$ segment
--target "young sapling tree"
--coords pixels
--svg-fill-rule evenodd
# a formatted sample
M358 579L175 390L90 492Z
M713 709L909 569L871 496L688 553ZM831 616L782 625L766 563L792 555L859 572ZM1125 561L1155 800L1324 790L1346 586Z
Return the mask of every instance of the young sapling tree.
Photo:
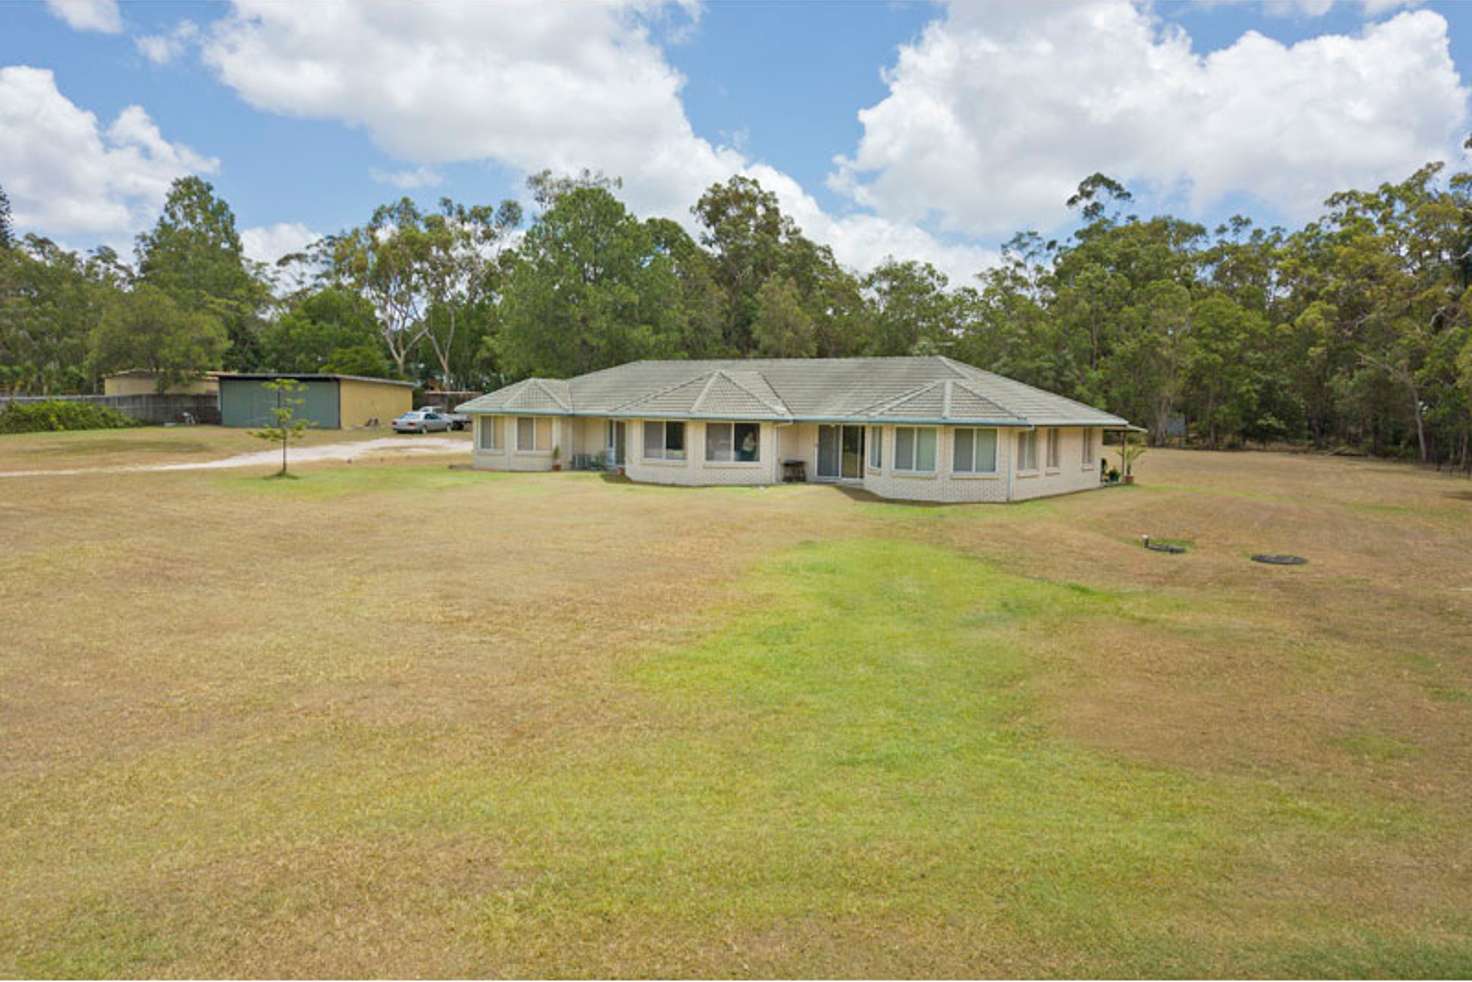
M288 448L290 443L301 438L310 425L310 420L294 418L296 410L305 403L303 398L295 398L295 394L306 389L304 384L294 379L284 378L263 383L263 387L275 395L275 406L269 410L272 424L250 432L255 437L281 445L282 458L281 469L274 477L286 477L288 469Z

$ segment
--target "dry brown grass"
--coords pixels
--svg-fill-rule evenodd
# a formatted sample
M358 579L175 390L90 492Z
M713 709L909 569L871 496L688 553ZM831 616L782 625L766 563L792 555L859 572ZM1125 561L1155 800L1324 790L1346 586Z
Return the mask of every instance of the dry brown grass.
M1465 481L1373 462L1272 455L1153 452L1140 464L1141 486L1014 506L909 507L817 487L694 490L642 487L586 475L494 475L448 470L444 460L304 467L301 481L265 482L255 473L177 473L12 479L0 491L0 974L250 975L659 974L1007 974L1373 971L1413 975L1471 965L1472 828L1472 506ZM905 815L905 834L861 861L898 906L875 908L826 884L835 860L757 844L812 872L774 899L703 918L665 908L686 886L639 887L649 862L686 885L700 882L679 842L709 840L713 858L729 831L678 788L704 757L750 766L792 710L630 680L643 664L736 626L787 573L752 573L798 545L857 541L978 557L1007 590L1074 590L1103 613L1023 617L1001 629L1029 701L1004 707L1004 730L1034 733L1072 766L1121 775L1107 808L1144 816L1178 780L1223 825L1194 831L1209 883L1161 870L1161 895L1148 900L1135 871L1036 882L1041 868L984 867L1067 892L1053 935L1011 887L980 905L959 883L907 908L907 870L946 859L925 811ZM179 460L258 449L238 432L198 429L0 439L0 470ZM1081 913L1106 897L1139 904L1165 934L1108 929ZM651 794L649 827L637 796L606 833L571 824L601 796ZM611 862L630 863L625 877L584 900L578 879ZM1187 556L1146 553L1135 540L1140 532L1192 540ZM1251 551L1301 552L1312 563L1292 570L1248 563ZM609 843L642 843L666 822L672 844L615 858ZM1228 819L1234 794L1284 801ZM1313 814L1313 825L1274 827L1279 808ZM1021 823L1055 816L1012 801ZM936 795L965 795L932 775Z

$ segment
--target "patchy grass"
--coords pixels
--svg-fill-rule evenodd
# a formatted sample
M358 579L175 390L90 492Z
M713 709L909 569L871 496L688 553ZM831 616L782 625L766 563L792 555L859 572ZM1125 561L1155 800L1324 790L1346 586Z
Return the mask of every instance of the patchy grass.
M441 462L437 468L431 464L409 468L376 464L352 464L328 468L311 465L292 468L286 476L297 480L281 482L278 474L261 475L257 473L217 472L214 477L214 484L222 489L241 493L275 495L307 499L336 498L361 494L411 495L430 493L509 479L515 475L464 470L452 470ZM445 503L438 499L430 499L437 506Z
M645 487L584 474L488 475L421 461L311 466L290 483L221 472L14 479L0 505L0 808L0 975L313 975L1312 975L1465 976L1472 972L1472 699L1472 590L1466 566L1472 528L1425 520L1460 484L1410 469L1280 455L1151 453L1135 488L1006 507L930 508L887 504L818 486L699 491ZM1291 576L1244 561L1246 551L1297 551L1314 561ZM1169 564L1138 546L1139 531L1194 544Z
M0 435L0 472L89 468L182 463L223 458L270 449L269 444L252 436L249 429L204 425L175 427L143 426L127 430L56 432ZM306 447L363 441L395 436L389 428L339 430L309 429L292 445ZM437 435L464 439L469 447L469 432ZM405 444L411 444L416 436L404 435Z

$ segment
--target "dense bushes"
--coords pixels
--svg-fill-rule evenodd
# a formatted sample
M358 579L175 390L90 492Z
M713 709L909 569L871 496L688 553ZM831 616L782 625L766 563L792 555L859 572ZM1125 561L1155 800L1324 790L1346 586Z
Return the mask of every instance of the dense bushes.
M109 407L86 402L51 400L42 402L10 402L0 413L0 434L35 432L119 428L141 425L137 420Z

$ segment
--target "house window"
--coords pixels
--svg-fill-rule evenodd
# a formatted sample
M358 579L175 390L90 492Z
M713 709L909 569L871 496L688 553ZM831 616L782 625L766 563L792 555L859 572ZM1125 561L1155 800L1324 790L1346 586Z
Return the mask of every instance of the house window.
M953 471L957 473L995 473L996 467L997 432L993 429L969 428L957 428L955 432L955 441L953 447Z
M1019 432L1017 438L1017 471L1032 471L1037 469L1037 434L1035 430Z
M644 444L643 455L645 459L664 460L685 460L685 424L681 421L645 421L644 426Z
M1094 466L1094 456L1095 452L1094 437L1094 431L1088 428L1082 429L1082 445L1081 462L1084 467L1088 468Z
M868 437L868 465L875 470L882 469L883 461L883 428L879 426L870 426Z
M715 462L754 462L760 460L760 425L755 423L707 423L706 428L705 460Z
M897 471L934 473L936 462L937 430L933 427L895 427L895 457L893 467Z
M552 430L551 419L544 417L518 417L517 422L517 451L534 451L545 452L551 449Z
M487 451L498 451L502 449L501 428L501 418L496 416L481 416L479 420L479 449Z
M1056 428L1047 430L1046 449L1046 466L1050 469L1058 469L1060 465L1060 430Z

